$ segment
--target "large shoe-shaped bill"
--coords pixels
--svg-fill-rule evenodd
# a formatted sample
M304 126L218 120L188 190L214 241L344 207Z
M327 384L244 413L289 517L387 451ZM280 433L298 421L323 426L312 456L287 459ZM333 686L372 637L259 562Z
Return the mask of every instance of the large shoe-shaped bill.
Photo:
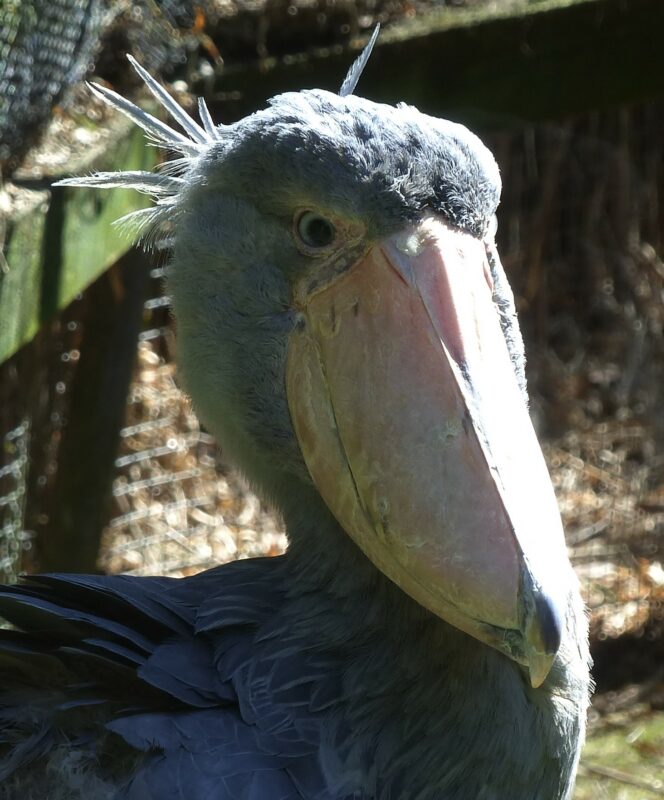
M343 274L307 298L301 309L306 325L292 335L288 352L287 391L293 423L311 478L338 521L379 569L414 599L440 617L527 667L532 685L539 686L547 676L559 646L567 598L559 593L561 570L570 570L560 519L550 480L516 377L495 303L485 243L432 216L380 243Z

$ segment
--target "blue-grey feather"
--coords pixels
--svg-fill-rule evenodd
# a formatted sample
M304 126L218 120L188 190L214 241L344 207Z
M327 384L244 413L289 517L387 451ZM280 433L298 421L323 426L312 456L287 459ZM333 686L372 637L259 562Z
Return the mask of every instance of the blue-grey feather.
M210 136L206 130L196 123L168 93L132 56L126 56L135 70L161 105L168 110L172 117L183 129L191 140L200 144L207 144L210 140Z
M198 99L198 106L199 116L206 132L210 138L218 138L218 130L212 119L210 112L204 99L202 97Z
M343 97L352 94L354 92L360 77L366 66L370 57L379 34L380 30L380 24L377 24L367 44L360 55L351 66L345 78L339 91L339 95Z
M98 84L90 83L88 85L92 93L100 99L115 108L144 130L155 143L189 155L195 155L200 149L199 144L171 128L160 120L141 109L112 90Z

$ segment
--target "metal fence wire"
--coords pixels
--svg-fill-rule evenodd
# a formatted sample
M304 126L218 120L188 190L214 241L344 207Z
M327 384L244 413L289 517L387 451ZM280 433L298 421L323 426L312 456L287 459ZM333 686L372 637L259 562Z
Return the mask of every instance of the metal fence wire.
M118 455L115 461L110 519L102 535L98 566L103 571L142 574L186 575L234 558L281 553L287 544L278 516L262 508L255 495L224 462L222 454L210 435L201 429L187 399L178 388L172 359L173 339L168 298L161 293L162 269L156 268L151 271L151 296L145 301L142 328L138 338L134 375L127 399L125 423L119 433ZM46 382L35 412L34 388L25 381L26 367L11 360L0 368L5 430L0 465L0 578L9 582L16 580L21 570L38 568L39 556L34 529L48 512L50 479L58 470L58 448L63 426L68 423L70 390L80 353L78 348L83 325L76 317L81 297L50 327L47 343L36 341L19 354L19 361L46 359L38 368ZM39 417L35 426L28 415L11 428L5 423L28 406Z
M107 571L140 574L159 572L183 575L235 558L283 552L286 543L280 522L271 512L262 509L257 498L223 462L223 457L211 436L202 430L190 405L177 386L174 363L168 356L172 351L172 327L164 321L169 302L167 297L155 296L144 304L149 319L159 324L147 326L139 336L137 368L127 402L127 423L120 432L121 441L113 488L114 514L104 534L100 564ZM154 280L162 279L161 269L152 272Z
M0 468L0 518L2 522L0 529L0 576L11 582L17 578L20 568L23 550L31 546L31 536L24 526L24 518L27 489L28 455L29 449L30 427L29 419L24 418L19 425L5 433L2 438L3 464Z

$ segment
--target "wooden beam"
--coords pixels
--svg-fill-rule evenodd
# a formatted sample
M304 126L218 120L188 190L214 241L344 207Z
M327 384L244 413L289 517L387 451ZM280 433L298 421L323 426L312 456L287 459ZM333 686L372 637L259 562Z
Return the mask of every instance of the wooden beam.
M473 10L446 9L399 22L383 31L357 90L360 95L390 103L405 101L430 114L461 120L478 127L513 127L649 99L664 94L664 48L656 32L664 30L664 1L651 0L515 0ZM268 60L248 68L228 67L218 79L218 92L234 98L222 111L228 121L264 105L266 99L279 92L315 87L337 91L352 58L343 48L333 48L299 56Z
M49 180L25 180L23 186L10 188L17 208L3 222L2 260L0 268L0 364L33 337L42 324L67 305L130 247L131 238L113 226L113 222L130 211L147 205L148 199L133 191L113 191L73 188L48 188ZM67 174L81 174L92 170L151 169L156 159L156 148L146 147L144 132L117 118L112 124L112 135L105 138L106 148L91 158L70 163Z

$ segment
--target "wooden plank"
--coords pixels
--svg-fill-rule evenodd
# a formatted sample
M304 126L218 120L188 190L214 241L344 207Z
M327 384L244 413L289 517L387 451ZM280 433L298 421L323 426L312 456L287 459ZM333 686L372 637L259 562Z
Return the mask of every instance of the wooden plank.
M363 96L389 103L405 101L428 113L486 127L513 127L652 98L664 94L664 53L659 34L664 28L664 2L658 0L516 0L495 3L475 11L443 10L399 22L383 31L357 91ZM219 78L217 91L235 98L222 111L228 121L261 106L275 93L315 86L336 92L351 60L347 51L335 48L295 57L268 60L250 68L228 67Z
M127 397L148 282L150 261L142 252L133 248L90 286L84 297L81 322L83 329L79 360L68 389L70 401L58 448L57 469L42 501L41 513L32 525L37 537L37 554L40 570L48 571L95 572L101 534L110 514L111 493L120 428L125 418Z
M111 224L122 215L147 204L147 198L132 191L114 191L70 188L44 189L37 181L37 189L21 189L24 207L5 222L4 261L0 269L0 364L33 337L43 323L67 305L130 247L130 238ZM94 169L152 169L156 158L156 150L146 146L143 132L122 120L115 124L106 151L83 163L72 163L69 174L88 172Z

